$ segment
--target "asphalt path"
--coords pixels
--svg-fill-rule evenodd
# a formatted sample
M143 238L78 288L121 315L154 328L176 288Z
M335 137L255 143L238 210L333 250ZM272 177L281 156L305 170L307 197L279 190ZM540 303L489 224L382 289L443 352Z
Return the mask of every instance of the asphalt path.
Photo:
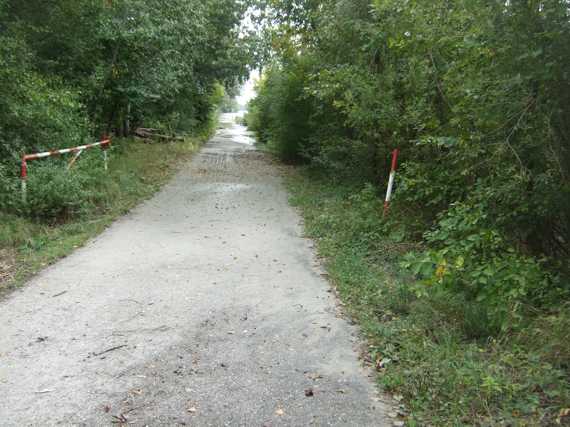
M244 128L232 123L233 116L223 116L224 127L164 189L79 250L42 272L17 292L0 302L0 426L63 425L317 426L390 426L385 417L388 408L377 392L372 373L362 366L358 356L359 340L357 330L344 318L308 239L303 238L300 215L289 205L279 166L267 156L255 150Z

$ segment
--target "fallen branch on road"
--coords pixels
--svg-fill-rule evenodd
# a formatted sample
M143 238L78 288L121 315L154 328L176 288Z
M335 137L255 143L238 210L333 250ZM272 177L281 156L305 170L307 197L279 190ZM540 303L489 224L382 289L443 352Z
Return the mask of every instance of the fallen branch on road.
M108 349L99 353L93 353L94 356L100 356L107 353L123 348L127 346L128 345L120 345Z
M134 133L136 137L143 139L145 143L150 143L154 142L153 139L156 139L164 141L183 141L184 139L183 137L174 135L165 135L156 132L161 132L157 129L149 128L137 128Z

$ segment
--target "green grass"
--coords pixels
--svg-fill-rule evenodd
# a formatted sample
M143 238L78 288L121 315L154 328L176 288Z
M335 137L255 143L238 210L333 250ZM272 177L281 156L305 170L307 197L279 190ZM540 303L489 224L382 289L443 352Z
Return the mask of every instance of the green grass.
M394 394L407 408L407 425L414 426L497 426L569 425L570 417L562 416L570 405L570 341L567 336L570 326L570 306L564 304L548 313L535 313L516 334L497 334L482 308L465 302L459 296L436 290L419 299L413 291L414 281L397 268L401 257L418 244L404 241L400 230L392 230L382 219L382 202L370 186L344 185L300 168L288 178L292 203L300 208L305 219L306 234L317 241L320 254L326 259L327 270L349 312L358 322L369 343L369 362L378 369L378 379L384 389Z
M207 132L202 136L177 142L146 144L140 141L129 139L115 139L113 148L109 154L109 171L100 183L97 200L77 217L49 224L44 222L0 211L0 295L4 295L23 284L29 278L45 267L64 257L96 235L100 233L116 219L144 200L150 197L173 176L180 164L187 160L211 134ZM89 162L91 158L81 158L78 162ZM35 172L30 167L30 174Z

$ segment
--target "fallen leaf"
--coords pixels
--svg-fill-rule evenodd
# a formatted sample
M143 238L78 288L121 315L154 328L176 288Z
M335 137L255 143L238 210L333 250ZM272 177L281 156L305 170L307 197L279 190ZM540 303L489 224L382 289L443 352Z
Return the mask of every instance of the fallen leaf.
M194 407L190 407L189 409L188 407L188 412L190 413L194 413L198 410Z
M283 409L280 408L276 410L275 413L278 416L283 416L285 413Z
M314 396L314 392L313 389L310 388L305 390L305 395L306 397L310 397Z

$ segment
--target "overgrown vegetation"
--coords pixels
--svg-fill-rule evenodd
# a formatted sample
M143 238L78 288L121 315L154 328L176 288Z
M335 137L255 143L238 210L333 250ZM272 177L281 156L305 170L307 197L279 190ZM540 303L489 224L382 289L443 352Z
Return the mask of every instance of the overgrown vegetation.
M512 425L565 425L568 421L565 410L570 404L570 385L567 378L570 365L570 347L566 332L570 327L570 302L562 301L548 310L523 316L524 327L504 331L505 319L490 317L486 300L474 301L453 287L435 286L427 289L397 267L406 254L418 247L418 243L403 242L394 222L384 222L381 217L382 203L372 186L348 185L332 181L326 174L304 171L289 178L293 204L302 208L307 235L317 240L319 252L326 260L326 267L350 313L359 323L370 344L369 351L370 363L378 369L380 383L406 405L405 418L409 426Z
M280 0L260 3L259 23L265 30L266 46L272 47L246 121L262 141L286 162L309 163L325 179L306 178L298 191L309 218L309 232L320 238L339 287L365 322L378 350L394 362L381 377L390 388L401 390L423 424L555 424L562 409L568 407L569 349L561 328L567 327L570 298L570 127L570 8L566 0L536 1L441 0L426 2L386 0ZM389 153L399 147L402 160L389 222L382 219L381 199L390 166ZM393 247L401 248L389 262L398 266L396 278L383 272L382 252L394 253ZM308 197L317 197L324 205L315 205Z

